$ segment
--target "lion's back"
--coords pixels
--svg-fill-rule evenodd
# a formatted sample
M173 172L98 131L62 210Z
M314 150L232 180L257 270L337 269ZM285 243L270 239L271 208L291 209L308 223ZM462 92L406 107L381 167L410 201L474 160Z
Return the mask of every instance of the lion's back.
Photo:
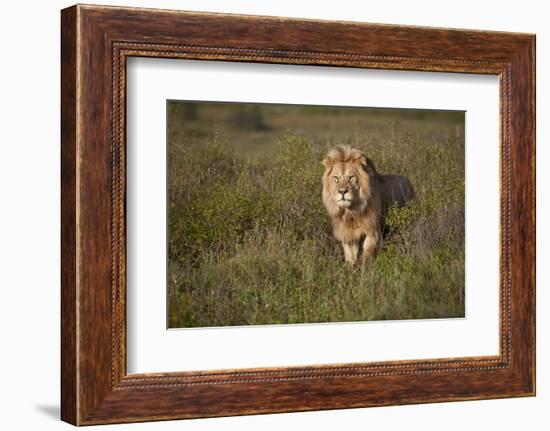
M402 206L414 198L415 196L413 185L407 177L400 175L391 174L389 175L382 175L379 184L380 195L386 207L393 205Z

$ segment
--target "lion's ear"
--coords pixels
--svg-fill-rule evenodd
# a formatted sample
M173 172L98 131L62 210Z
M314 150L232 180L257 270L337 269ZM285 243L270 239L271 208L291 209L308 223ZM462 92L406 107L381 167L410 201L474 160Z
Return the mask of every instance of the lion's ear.
M334 162L333 158L327 157L321 162L324 167L325 165L325 168L329 168L333 166Z

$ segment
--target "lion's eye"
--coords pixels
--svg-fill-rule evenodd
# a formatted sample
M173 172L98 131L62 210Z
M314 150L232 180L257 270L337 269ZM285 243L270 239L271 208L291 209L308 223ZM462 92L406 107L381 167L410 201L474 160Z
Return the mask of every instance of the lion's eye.
M334 182L338 182L339 178L338 176L333 176L332 178Z
M348 181L352 182L357 178L353 175L352 175L348 177Z

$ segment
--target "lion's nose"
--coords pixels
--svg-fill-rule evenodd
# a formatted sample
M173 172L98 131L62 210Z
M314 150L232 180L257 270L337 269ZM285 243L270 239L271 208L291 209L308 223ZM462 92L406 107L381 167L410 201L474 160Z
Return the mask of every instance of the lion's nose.
M340 188L339 191L340 194L345 195L348 191L348 189L344 188Z

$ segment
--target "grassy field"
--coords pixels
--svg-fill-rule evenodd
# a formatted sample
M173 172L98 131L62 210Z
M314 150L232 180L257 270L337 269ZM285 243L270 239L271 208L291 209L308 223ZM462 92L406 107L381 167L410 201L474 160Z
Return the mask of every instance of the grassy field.
M464 316L464 114L460 112L205 103L168 102L168 261L169 327L187 327L459 317ZM337 144L349 144L360 149L374 161L379 172L406 175L415 187L417 197L408 207L390 210L382 243L373 262L365 267L351 269L345 264L341 247L332 237L329 219L321 202L322 159L328 148Z

